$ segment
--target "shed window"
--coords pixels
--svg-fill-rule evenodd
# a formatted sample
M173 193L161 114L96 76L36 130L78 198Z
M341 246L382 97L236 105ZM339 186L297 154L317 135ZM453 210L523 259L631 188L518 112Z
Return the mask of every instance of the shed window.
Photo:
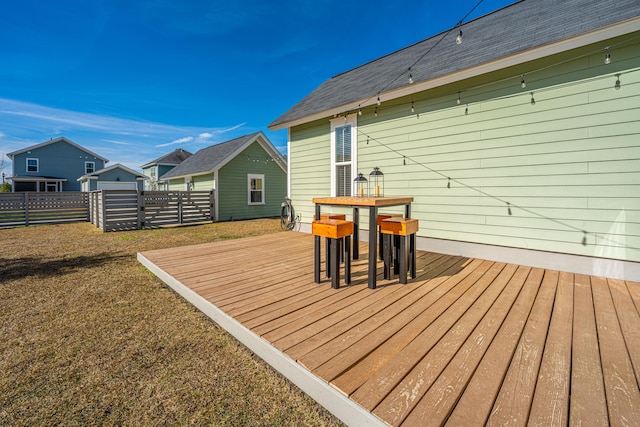
M265 194L264 175L260 175L248 174L248 195L249 193L248 203L249 205L264 204L265 202Z
M27 158L26 161L26 168L27 172L31 172L38 173L39 171L39 159L35 158Z
M352 196L352 190L356 156L355 154L356 146L355 142L356 130L356 126L355 117L346 119L342 118L337 119L332 122L332 131L331 138L332 144L331 148L332 154L332 160L331 181L332 195L337 196Z
M95 162L85 162L85 174L89 174L95 172Z

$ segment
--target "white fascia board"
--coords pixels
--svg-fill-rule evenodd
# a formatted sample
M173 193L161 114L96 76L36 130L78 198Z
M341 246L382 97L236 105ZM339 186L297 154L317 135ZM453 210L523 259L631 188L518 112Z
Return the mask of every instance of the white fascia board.
M478 76L567 51L586 46L635 32L640 31L640 17L636 17L577 36L534 48L442 76L379 94L384 101L395 99ZM288 128L340 114L353 110L359 105L363 107L374 105L377 101L376 97L370 96L358 100L271 127L272 131Z

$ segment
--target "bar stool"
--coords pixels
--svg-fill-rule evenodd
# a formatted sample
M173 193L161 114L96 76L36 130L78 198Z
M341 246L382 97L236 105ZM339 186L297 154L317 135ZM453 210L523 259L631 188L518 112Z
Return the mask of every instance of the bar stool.
M327 267L331 271L328 271L328 276L331 277L332 288L338 289L340 285L340 258L344 249L345 254L345 284L351 284L351 250L350 239L354 229L354 222L337 219L320 219L312 222L312 234L315 236L325 237L329 248ZM320 254L317 250L314 250L314 264L316 267L320 264L319 260ZM318 278L320 274L315 274L316 280L319 284ZM344 238L344 244L341 243Z
M377 217L378 238L379 254L379 259L384 261L383 254L383 235L381 232L381 227L382 221L389 218L393 218L398 217L402 219L403 215L398 213L379 213Z
M334 219L339 220L346 220L346 214L340 214L328 213L326 214L321 214L320 220ZM331 277L330 274L330 264L329 247L329 243L328 239L325 239L326 243L325 248L326 246L326 252L325 257L327 266L326 267L327 277ZM341 249L340 254L341 254L340 259L341 262L344 261L344 253ZM340 245L344 244L344 239L341 239Z
M403 284L407 284L407 272L409 271L412 279L416 277L416 261L415 234L418 230L418 220L409 218L398 218L394 217L383 220L381 224L381 232L384 236L383 242L384 260L384 279L391 279L391 263L394 262L394 272L399 272L399 282ZM392 236L399 236L399 244L396 248L396 257L393 256L392 241ZM394 258L398 261L397 270L395 265Z

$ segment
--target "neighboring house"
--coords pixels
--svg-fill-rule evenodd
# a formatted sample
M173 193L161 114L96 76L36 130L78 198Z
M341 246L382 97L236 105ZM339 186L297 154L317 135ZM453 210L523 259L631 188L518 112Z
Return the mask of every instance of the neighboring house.
M158 178L165 174L193 154L181 148L180 148L142 166L142 173L150 179L145 182L145 190L159 190L164 189L164 187L160 188L158 185Z
M169 190L215 190L215 220L234 220L278 216L280 212L280 207L286 195L286 164L283 157L261 131L253 134L211 146L198 151L160 178L160 182L166 182Z
M314 213L311 197L353 194L353 178L378 166L385 175L385 195L413 195L412 216L420 220L419 248L449 253L640 281L640 2L636 0L526 0L511 5L329 79L268 126L273 130L288 128L289 195L296 210L306 220L301 229L308 232ZM455 42L460 30L463 34L461 45Z
M144 183L148 178L144 175L118 163L113 165L82 176L77 181L81 183L81 191L110 190L144 190Z
M64 137L61 137L6 154L12 161L12 176L7 179L12 181L14 192L32 191L37 192L75 191L80 191L81 187L78 178L83 175L102 169L109 160L86 149Z

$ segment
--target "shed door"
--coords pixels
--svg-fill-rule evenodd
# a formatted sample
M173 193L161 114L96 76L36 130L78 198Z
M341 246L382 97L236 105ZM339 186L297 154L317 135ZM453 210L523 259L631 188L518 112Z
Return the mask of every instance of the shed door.
M137 182L120 182L112 181L114 182L104 181L97 181L97 189L100 190L137 190Z

